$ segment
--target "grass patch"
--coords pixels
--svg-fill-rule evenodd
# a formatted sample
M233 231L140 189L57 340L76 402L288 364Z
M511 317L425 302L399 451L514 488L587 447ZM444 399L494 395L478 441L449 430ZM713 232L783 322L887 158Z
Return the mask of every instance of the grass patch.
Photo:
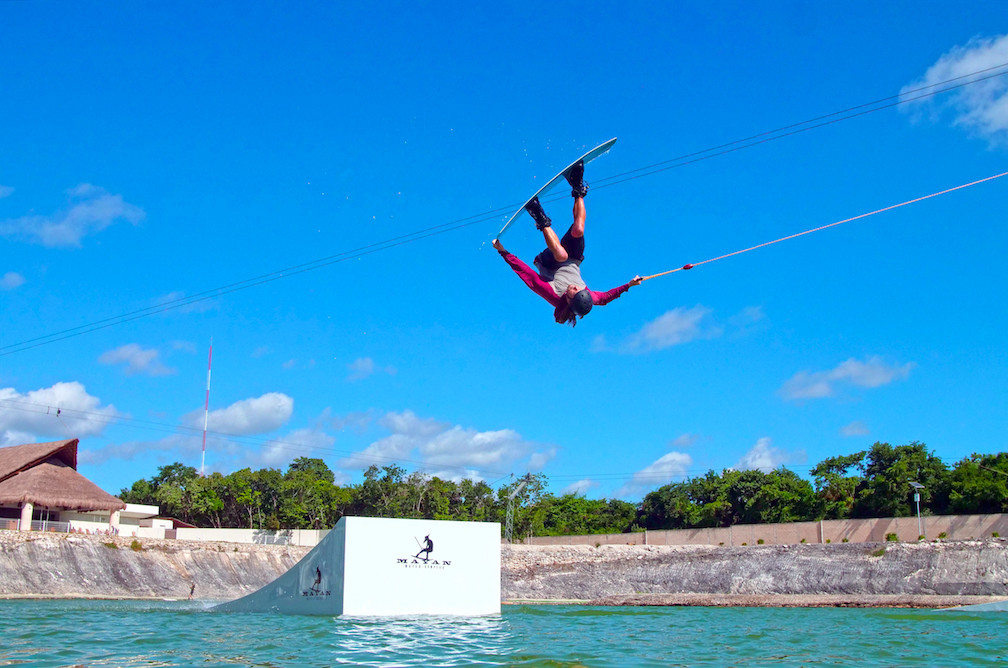
M762 545L765 543L764 539L761 538L757 540L757 544Z
M106 547L110 549L118 549L118 545L114 542L103 542L102 544Z
M999 532L995 532L997 531L991 533L993 538L998 538L1000 537Z
M136 538L131 542L130 547L133 551L138 552L144 550L142 545Z
M870 553L872 557L882 557L887 549L884 547L882 547Z
M885 537L886 542L897 542L900 540L899 539L896 533L887 533Z
M842 543L848 543L849 541L849 539L845 537L842 539Z
M947 533L943 531L939 534L938 539L946 539L947 537Z

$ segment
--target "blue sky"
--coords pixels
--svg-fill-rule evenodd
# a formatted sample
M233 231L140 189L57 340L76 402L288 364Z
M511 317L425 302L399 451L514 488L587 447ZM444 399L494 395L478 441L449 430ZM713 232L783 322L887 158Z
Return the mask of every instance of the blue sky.
M788 466L803 475L823 458L864 449L874 442L924 442L949 464L970 453L1004 451L1008 393L1005 203L1008 177L648 282L570 328L554 324L551 307L520 283L489 244L509 213L569 160L614 135L620 142L588 168L586 280L596 291L983 178L1008 170L1008 75L676 167L635 170L1008 62L1008 21L999 3L666 3L549 3L482 6L471 3L131 3L0 3L0 250L0 445L79 437L80 471L112 493L176 460L199 468L208 345L214 340L207 470L284 467L296 456L321 457L348 483L372 463L499 483L530 470L546 472L553 491L639 500L649 489L711 469ZM503 238L508 249L529 262L544 244L524 215ZM562 192L545 203L558 227L569 217L570 201Z

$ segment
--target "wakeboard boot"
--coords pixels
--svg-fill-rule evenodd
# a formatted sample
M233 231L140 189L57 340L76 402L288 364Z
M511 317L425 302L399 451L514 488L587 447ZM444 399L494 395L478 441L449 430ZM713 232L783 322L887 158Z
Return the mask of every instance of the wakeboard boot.
M524 208L530 215L534 219L537 230L541 231L551 226L551 220L546 214L538 198L534 197Z
M579 160L567 170L563 173L566 179L572 188L571 195L576 198L583 198L587 193L589 187L583 180L584 168L584 164L583 160Z

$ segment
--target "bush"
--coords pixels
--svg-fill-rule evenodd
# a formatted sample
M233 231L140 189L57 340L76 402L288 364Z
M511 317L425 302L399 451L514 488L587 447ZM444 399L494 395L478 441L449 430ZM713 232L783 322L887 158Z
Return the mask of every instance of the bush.
M999 532L995 532L997 531L993 532L992 533L992 537L997 538L999 538Z
M800 542L801 544L807 543L807 540L804 538L802 538Z
M873 551L870 556L877 557L882 557L887 549L884 547L882 547L877 550Z
M939 534L938 539L946 539L947 537L947 533L943 531Z
M831 542L831 539L826 539L825 543L828 544L832 543Z
M896 533L887 533L884 539L888 542L897 542L899 541L898 537Z
M845 536L842 540L842 543L848 543L849 541L850 540L846 537Z
M921 541L926 540L926 536L922 534L918 536L918 541Z
M138 552L143 550L143 548L140 542L136 539L134 539L131 544L130 547L132 550Z
M764 539L761 538L757 540L757 544L761 545L765 543Z
M110 549L118 549L117 543L113 542L103 542L102 544L106 547Z

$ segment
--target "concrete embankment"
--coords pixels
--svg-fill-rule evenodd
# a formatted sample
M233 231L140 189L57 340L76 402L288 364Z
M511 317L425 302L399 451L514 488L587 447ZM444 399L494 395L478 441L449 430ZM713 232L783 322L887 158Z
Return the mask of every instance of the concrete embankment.
M195 583L194 597L214 599L230 599L247 594L270 582L299 561L311 548L299 547L141 539L70 534L0 531L0 597L121 598L186 598Z
M502 564L502 588L505 599L542 601L567 600L616 605L791 605L916 606L933 607L979 603L1008 597L1008 542L993 540L931 543L843 544L819 545L808 544L740 547L706 546L504 546Z
M551 602L572 601L614 605L833 605L942 607L1008 598L1008 541L995 540L930 543L849 544L731 547L715 546L502 546L501 598L510 602ZM185 598L195 583L195 598L219 600L233 599L258 589L291 568L310 548L278 546L124 538L0 531L0 597Z

